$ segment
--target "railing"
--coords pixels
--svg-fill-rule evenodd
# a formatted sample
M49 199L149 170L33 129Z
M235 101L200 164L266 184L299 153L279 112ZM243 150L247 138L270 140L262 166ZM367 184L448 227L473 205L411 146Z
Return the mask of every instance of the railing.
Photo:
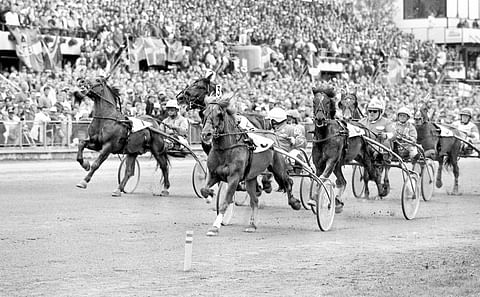
M88 134L87 130L91 120L83 121L55 121L45 122L23 121L0 121L0 147L18 148L21 149L30 147L49 148L69 148L78 146L78 141L87 138ZM188 133L188 140L190 144L200 144L200 139L201 125L197 123L190 123ZM304 124L306 132L306 137L309 142L313 139L313 134L308 132L313 130L313 124Z

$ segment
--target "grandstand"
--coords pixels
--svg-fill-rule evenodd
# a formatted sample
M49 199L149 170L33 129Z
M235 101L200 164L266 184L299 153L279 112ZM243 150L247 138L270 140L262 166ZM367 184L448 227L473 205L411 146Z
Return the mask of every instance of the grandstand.
M479 14L478 1L458 1L459 5L452 5L454 1L423 1L399 0L369 1L342 1L218 0L213 7L209 0L191 1L48 1L23 0L1 2L0 11L0 146L48 145L71 146L82 136L82 126L88 121L91 105L74 106L71 94L78 77L112 74L111 83L121 88L124 108L135 115L137 103L150 103L161 108L155 114L161 116L162 104L183 88L188 82L212 69L218 73L217 80L226 92L235 91L240 109L265 112L275 104L291 109L302 107L305 121L311 114L311 86L327 81L338 89L356 93L361 103L365 103L374 93L384 98L390 111L400 105L413 106L419 99L429 97L436 101L440 115L450 118L455 110L471 104L479 115L477 82L480 77L477 60L480 31L474 24ZM32 128L42 118L43 129L32 138ZM198 115L186 111L193 125L198 119ZM461 5L468 2L468 10Z

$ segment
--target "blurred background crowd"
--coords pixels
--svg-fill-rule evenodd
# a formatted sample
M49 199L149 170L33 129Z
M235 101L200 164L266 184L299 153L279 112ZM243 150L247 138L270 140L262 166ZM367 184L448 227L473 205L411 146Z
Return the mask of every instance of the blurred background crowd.
M456 52L429 42L422 42L395 27L388 9L373 9L346 1L340 1L222 0L213 1L207 0L188 1L182 0L93 0L63 1L13 0L0 3L0 22L12 26L36 27L41 33L83 37L85 41L78 60L63 60L62 68L55 71L34 72L24 67L7 69L2 74L5 79L0 80L0 121L4 122L2 143L18 142L18 139L8 139L10 126L21 121L30 123L22 128L32 132L36 122L58 121L62 123L89 119L93 103L86 101L79 105L73 104L73 93L78 77L104 75L112 70L115 55L126 39L149 36L181 41L187 52L177 67L161 69L154 67L133 72L123 63L111 73L110 82L121 89L124 109L131 116L147 113L160 118L164 116L164 104L195 79L204 76L208 68L217 72L215 83L221 84L224 92L235 92L238 110L265 113L274 106L281 106L288 110L299 110L303 122L308 122L312 112L312 87L326 82L334 86L339 96L345 93L355 93L362 106L375 95L386 101L387 115L392 117L399 106L414 107L423 100L436 109L438 120L449 122L454 118L458 109L464 106L477 106L473 96L460 97L456 88L440 84L446 61L462 61ZM271 66L262 73L244 73L235 67L231 47L235 44L269 45ZM345 64L345 71L334 75L324 74L315 77L308 71L309 67L327 59ZM388 80L388 63L392 57L408 61L400 82L393 83ZM198 122L198 114L192 111L181 110L192 123ZM470 69L468 78L479 79L475 69ZM58 135L60 142L68 146L71 141ZM34 141L42 142L41 136L32 135Z

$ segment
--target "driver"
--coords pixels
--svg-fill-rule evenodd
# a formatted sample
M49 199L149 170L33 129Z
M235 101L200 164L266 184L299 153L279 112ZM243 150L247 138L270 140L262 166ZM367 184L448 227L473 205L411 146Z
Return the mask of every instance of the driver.
M464 108L459 113L460 117L460 121L455 121L452 125L460 131L465 133L467 141L473 144L479 144L479 133L478 128L471 120L473 116L473 110L470 108ZM466 154L470 155L473 153L473 149L466 144L463 150Z
M391 141L395 135L395 129L392 122L388 118L383 117L385 109L385 104L379 98L375 96L369 103L367 107L367 117L360 120L359 123L374 133L378 142L384 145L388 148L391 148ZM388 159L388 153L385 152L384 159Z
M417 139L417 132L415 126L409 121L412 117L412 112L406 107L401 107L397 112L397 120L394 124L396 136L398 136L409 141L416 143ZM418 154L418 150L416 146L412 144L405 143L401 146L408 151L409 157L410 159L414 159Z
M188 120L179 114L179 106L176 100L168 100L165 107L167 111L168 116L161 122L165 124L165 132L170 135L177 139L182 145L187 146L189 145L187 139L188 128L189 128ZM173 143L167 140L168 149L173 149L184 150L183 146L177 143Z

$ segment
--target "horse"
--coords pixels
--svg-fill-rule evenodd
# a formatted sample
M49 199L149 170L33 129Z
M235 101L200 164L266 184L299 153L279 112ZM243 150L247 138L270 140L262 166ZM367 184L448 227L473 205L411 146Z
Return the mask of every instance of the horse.
M79 103L87 97L94 101L93 112L93 119L88 128L88 138L80 141L77 154L77 161L89 173L75 186L85 189L90 181L95 172L108 157L111 154L126 154L126 172L124 178L113 192L111 196L120 196L129 178L134 175L135 161L137 156L143 154L147 151L151 152L163 174L163 189L161 195L168 195L168 190L170 186L169 175L169 162L167 154L167 149L158 124L152 117L146 116L139 118L151 124L151 126L140 130L136 132L132 131L132 123L121 111L121 104L118 90L109 86L104 78L99 77L91 80L83 80L79 81L80 91L74 92L75 103ZM89 161L83 159L83 152L85 148L99 152L97 159L90 165Z
M358 100L357 96L354 94L343 94L338 104L338 106L342 113L342 118L347 121L357 121L364 117L359 107Z
M300 201L292 195L292 181L286 170L285 158L271 147L255 154L253 148L246 132L238 127L234 115L228 111L229 99L220 99L208 104L205 110L205 117L201 134L202 141L213 146L207 158L207 165L209 173L205 187L201 189L202 197L213 196L212 186L221 181L228 183L225 200L221 203L217 217L212 226L207 233L208 237L218 235L222 220L228 205L233 202L233 196L240 182L245 181L247 191L250 197L251 214L248 227L244 231L249 232L255 232L257 228L256 223L256 218L258 210L257 183L257 176L261 174L267 169L272 172L281 189L287 193L289 205L297 211L301 208Z
M350 163L355 160L366 169L363 177L365 188L365 198L369 198L368 180L375 180L380 198L388 194L388 190L381 182L381 170L380 166L374 166L373 151L362 136L349 137L346 122L335 118L336 112L335 100L327 96L317 89L313 87L314 119L315 123L312 153L313 162L315 166L317 176L324 179L329 178L332 172L336 177L336 213L343 211L343 203L341 197L346 187L346 181L342 171L342 166ZM367 135L369 135L369 130L364 130Z
M446 192L450 195L460 195L458 188L459 168L458 161L462 147L461 141L452 136L446 137L440 135L441 128L436 124L431 122L428 116L428 106L421 106L414 114L415 126L417 130L417 142L423 147L426 156L438 161L439 164L436 177L436 187L440 189L443 185L442 178L443 166L447 169L452 168L454 179L454 183L452 192ZM460 132L455 129L451 129L453 135L460 136Z

